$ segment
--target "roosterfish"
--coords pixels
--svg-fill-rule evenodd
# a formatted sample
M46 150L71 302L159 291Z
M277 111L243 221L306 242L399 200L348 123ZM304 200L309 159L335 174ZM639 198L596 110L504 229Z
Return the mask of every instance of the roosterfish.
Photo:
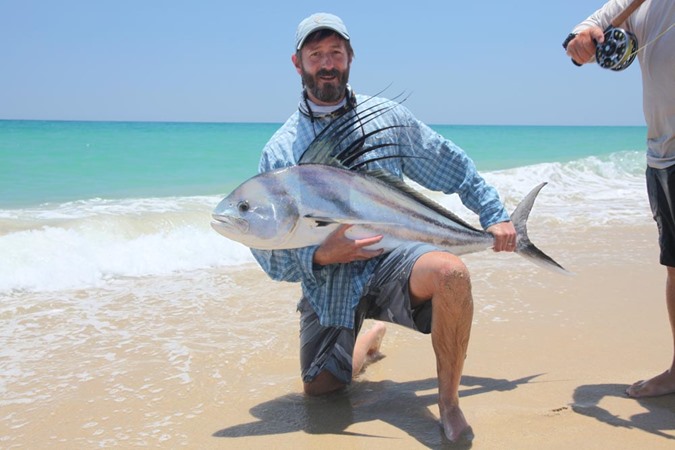
M398 147L393 144L364 145L367 138L389 128L404 128L406 125L394 125L364 133L345 146L340 146L360 127L399 103L383 101L374 104L351 116L344 114L334 119L314 139L296 165L258 174L245 181L219 202L213 211L211 225L220 235L254 249L269 250L301 248L320 244L341 225L350 225L346 232L347 238L356 239L384 235L383 239L369 248L388 251L406 242L424 242L458 255L486 250L493 245L494 239L491 233L475 227L413 188L402 179L382 169L366 169L368 163L384 159L420 157L413 154L381 151ZM517 206L510 217L517 232L516 253L542 267L567 274L567 270L531 243L527 233L527 221L537 195L544 186L545 182L533 188Z

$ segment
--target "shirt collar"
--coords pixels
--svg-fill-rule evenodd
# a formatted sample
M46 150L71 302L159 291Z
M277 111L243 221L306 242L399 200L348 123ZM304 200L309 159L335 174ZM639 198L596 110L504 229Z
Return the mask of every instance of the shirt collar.
M317 105L307 98L304 88L301 94L301 98L299 102L298 108L301 113L308 117L313 121L314 119L333 118L338 117L348 110L355 107L356 103L355 95L349 85L347 85L347 94L343 100L337 105L325 106Z

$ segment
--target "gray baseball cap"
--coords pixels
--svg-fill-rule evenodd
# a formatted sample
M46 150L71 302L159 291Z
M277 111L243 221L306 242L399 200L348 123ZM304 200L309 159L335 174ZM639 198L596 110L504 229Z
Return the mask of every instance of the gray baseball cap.
M315 13L301 21L296 31L296 50L300 50L305 41L308 36L318 30L327 29L335 31L346 40L350 39L349 34L342 20L338 17L329 13Z

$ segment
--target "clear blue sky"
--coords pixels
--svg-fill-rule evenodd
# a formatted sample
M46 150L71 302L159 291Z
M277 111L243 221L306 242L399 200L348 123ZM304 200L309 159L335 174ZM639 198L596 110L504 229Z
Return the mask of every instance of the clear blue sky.
M357 92L375 93L391 85L384 94L412 93L406 105L422 120L432 124L643 125L640 76L638 62L622 73L608 71L596 65L576 68L565 55L560 44L572 27L602 5L603 0L441 1L409 2L346 0L340 2L231 0L210 1L140 0L0 0L0 119L119 120L144 121L283 122L296 107L301 81L290 62L297 22L315 11L333 12L343 18L351 34L356 56L352 66L351 83Z

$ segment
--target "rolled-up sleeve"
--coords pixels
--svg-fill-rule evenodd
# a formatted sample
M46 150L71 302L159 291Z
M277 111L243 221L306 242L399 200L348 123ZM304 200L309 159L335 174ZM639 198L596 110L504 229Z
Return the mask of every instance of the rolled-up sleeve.
M315 282L321 271L315 270L313 259L317 246L311 246L303 248L283 250L269 250L251 249L251 253L264 271L273 279L278 281L297 282L303 281L311 283ZM308 145L302 139L298 145L295 132L293 132L297 117L293 116L274 136L267 144L262 152L258 170L262 173L290 166L296 162L288 152L292 153L297 146L304 148Z
M458 194L463 204L472 211L478 215L482 227L487 228L493 224L510 220L509 216L504 207L495 188L489 185L477 171L474 163L464 150L423 123L411 117L408 121L409 125L405 130L415 155L420 157L405 159L404 164L404 172L410 179L431 190L443 192L447 194Z
M263 270L273 279L277 281L297 282L304 281L316 281L313 260L314 253L317 247L311 246L298 249L288 250L265 250L251 249L251 252Z

